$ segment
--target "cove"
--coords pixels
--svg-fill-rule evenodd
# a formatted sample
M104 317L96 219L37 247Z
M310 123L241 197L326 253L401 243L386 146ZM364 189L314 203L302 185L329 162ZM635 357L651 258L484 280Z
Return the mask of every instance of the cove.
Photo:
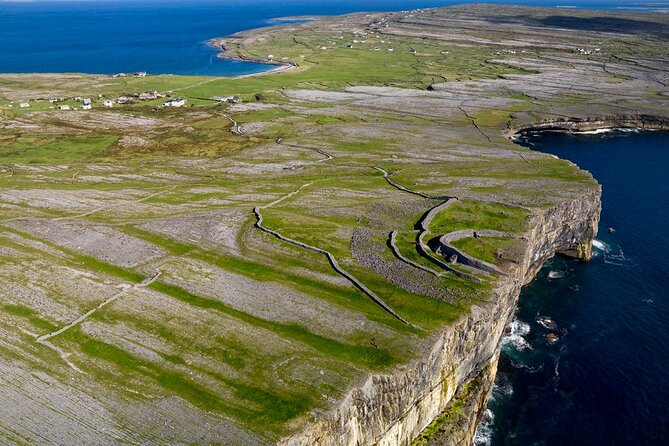
M517 318L504 340L498 373L486 416L479 427L475 443L495 445L665 445L669 434L669 370L669 264L666 260L669 244L666 234L669 223L669 132L623 131L617 130L586 135L546 132L524 138L523 144L574 162L591 173L603 186L602 217L591 263L581 263L559 258L551 259L520 296Z

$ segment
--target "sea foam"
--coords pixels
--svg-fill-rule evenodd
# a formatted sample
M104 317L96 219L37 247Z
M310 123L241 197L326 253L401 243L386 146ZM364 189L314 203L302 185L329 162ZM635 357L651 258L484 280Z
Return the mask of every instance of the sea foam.
M609 250L609 248L607 244L599 240L595 239L592 243L593 247L598 250L604 252L608 252Z
M509 334L502 339L501 343L503 347L513 348L519 351L530 349L532 349L531 345L524 338L530 331L530 325L519 320L515 320L510 324Z
M494 416L493 412L488 408L484 413L483 417L478 425L472 442L474 446L488 446L492 444L493 425L494 421Z

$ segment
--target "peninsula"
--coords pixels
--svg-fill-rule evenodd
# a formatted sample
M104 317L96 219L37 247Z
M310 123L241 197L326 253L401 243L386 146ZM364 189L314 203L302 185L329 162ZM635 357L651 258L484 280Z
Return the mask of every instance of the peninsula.
M3 443L30 444L422 445L470 445L494 380L502 335L513 316L519 291L555 253L588 261L599 221L601 188L592 176L572 163L513 143L518 132L552 129L576 131L615 127L669 129L669 15L479 5L389 13L350 14L258 29L211 41L229 58L267 62L293 68L247 78L13 74L0 75L0 434Z

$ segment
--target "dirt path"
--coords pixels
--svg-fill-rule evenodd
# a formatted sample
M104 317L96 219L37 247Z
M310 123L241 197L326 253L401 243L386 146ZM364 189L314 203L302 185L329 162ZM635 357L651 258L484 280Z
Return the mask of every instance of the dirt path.
M238 122L230 116L228 114L222 113L221 115L223 116L230 121L233 125L232 129L231 130L232 133L241 136L246 136Z

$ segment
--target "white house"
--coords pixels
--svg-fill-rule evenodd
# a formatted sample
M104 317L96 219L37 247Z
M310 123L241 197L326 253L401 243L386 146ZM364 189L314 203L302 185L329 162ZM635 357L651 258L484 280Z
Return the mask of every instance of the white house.
M117 99L117 103L122 104L124 104L130 101L129 100L127 97L123 96L122 96Z
M211 98L211 99L217 102L226 102L234 104L237 103L241 102L241 98L238 96L225 96L227 97L219 96L215 96Z
M92 108L92 104L90 99L88 98L84 98L81 103L83 111L84 110L89 110Z
M113 101L109 100L104 100L102 105L108 108L112 108L113 106Z
M181 107L185 105L186 101L184 98L180 97L179 98L173 99L166 102L165 102L164 106L167 107Z
M57 107L59 108L57 109L62 110L70 110L70 106L68 105L61 105Z
M19 106L21 108L26 108L30 107L29 103L28 103L22 102L24 103L20 103Z
M134 75L137 77L143 78L146 77L147 73L143 71L139 72L138 72Z
M156 91L152 91L154 92L144 92L139 94L139 99L142 100L151 100L156 99L163 96Z

